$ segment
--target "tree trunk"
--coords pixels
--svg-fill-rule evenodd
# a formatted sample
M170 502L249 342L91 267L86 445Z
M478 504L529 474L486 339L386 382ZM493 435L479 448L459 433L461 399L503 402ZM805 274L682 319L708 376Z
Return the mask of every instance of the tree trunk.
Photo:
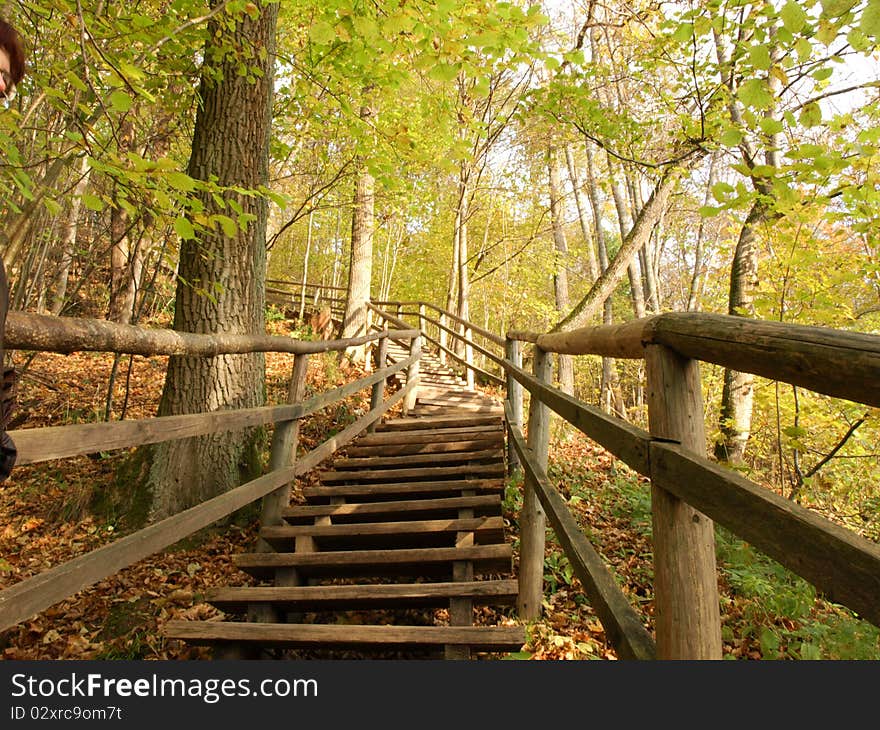
M616 168L612 163L610 156L607 156L607 161L611 183L611 188L617 214L619 228L622 243L632 229L632 223L627 206L624 192L621 186L621 182L618 178ZM629 280L633 310L635 318L642 318L646 315L644 295L637 255L641 252L644 245L633 254L627 265L627 275ZM646 235L645 241L649 240Z
M231 237L218 230L198 230L197 239L185 241L181 248L174 328L191 333L265 333L265 294L267 198L242 194L230 190L233 186L252 190L267 184L277 3L260 2L256 19L243 14L231 29L225 17L209 21L198 110L188 171L193 178L206 181L215 180L225 198L234 201L254 220ZM258 432L237 432L172 441L152 447L148 483L152 499L150 518L161 518L228 490L258 472ZM261 353L200 358L171 356L158 415L166 415L258 406L263 403L264 358ZM205 216L227 211L209 191L200 194ZM243 53L255 71L251 78L239 73Z
M570 146L566 144L565 149L566 162L570 180L573 188L578 217L587 255L587 266L591 285L598 277L600 272L595 250L589 228L589 224L583 199L581 185ZM594 221L597 220L597 211L594 206L593 211ZM591 195L596 192L591 179Z
M750 433L753 402L754 375L725 369L720 414L720 426L721 438L715 443L715 455L719 460L737 464L742 462ZM734 255L730 276L729 315L754 317L754 298L758 283L758 267L760 244L758 228L768 222L770 212L766 202L759 198L753 205L741 229Z
M342 331L342 339L359 337L367 333L368 311L365 303L370 300L370 292L372 273L374 218L374 179L364 165L357 179L353 205L351 236L351 251L347 299ZM364 363L366 358L365 345L346 349L346 356L356 363ZM374 112L371 106L364 104L360 112L361 119L368 120L373 116Z
M313 230L314 209L311 209L308 216L307 223L307 239L304 257L301 283L299 316L299 321L302 323L304 319L305 308L305 304L307 296L307 287L309 271L309 261L311 249Z
M91 169L87 157L83 157L80 164L79 177L74 188L70 201L70 208L68 212L67 222L63 231L61 244L61 259L59 263L59 268L54 281L52 299L50 310L53 315L59 316L65 306L70 270L75 254L80 212L82 205L82 197L88 184Z
M552 143L548 148L547 156L551 221L555 251L554 288L557 311L561 317L568 311L570 304L568 273L568 247L563 225L560 176L558 167L557 150ZM559 354L558 359L558 380L560 389L571 396L574 392L574 373L572 356Z

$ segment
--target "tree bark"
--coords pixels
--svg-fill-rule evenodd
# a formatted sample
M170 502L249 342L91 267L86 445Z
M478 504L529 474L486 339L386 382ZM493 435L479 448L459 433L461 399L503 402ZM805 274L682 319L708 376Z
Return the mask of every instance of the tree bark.
M255 218L233 236L208 228L182 244L173 328L188 332L258 334L265 333L265 295L267 198L241 194L230 188L255 189L268 182L268 149L271 121L277 3L260 2L257 17L242 15L231 29L226 19L209 21L198 108L188 173L197 180L216 181L223 195ZM149 461L148 483L152 499L149 516L156 520L226 491L258 472L258 434L252 431L185 439L154 446ZM262 353L201 358L171 356L158 415L170 415L263 405L264 359ZM205 216L226 211L210 191L199 193ZM243 62L255 71L251 76L238 73Z
M347 298L342 331L342 339L363 336L367 331L368 311L365 303L370 300L370 291L372 274L374 220L374 179L364 165L357 179L355 188L351 235L351 252ZM361 346L347 349L346 354L353 362L362 363L366 361L366 347ZM367 104L363 104L360 113L361 119L366 121L373 117L375 111Z
M558 157L556 147L552 144L548 147L547 156L551 221L555 252L554 281L554 289L557 312L563 317L570 307L570 300L568 274L568 247L563 225L560 176L558 166ZM558 380L560 389L571 396L574 392L574 373L572 356L559 354L558 359Z

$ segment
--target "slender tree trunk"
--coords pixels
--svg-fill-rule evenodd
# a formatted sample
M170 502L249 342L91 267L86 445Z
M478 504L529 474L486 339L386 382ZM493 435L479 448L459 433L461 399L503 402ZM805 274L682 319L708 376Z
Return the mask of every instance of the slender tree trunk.
M570 145L565 145L565 155L569 177L573 188L578 217L587 255L587 266L591 285L598 277L600 272L592 236L589 230L589 222L587 218L586 207L583 201L582 190ZM594 221L596 212L594 207Z
M707 234L708 218L701 217L694 248L694 264L687 299L687 312L699 311L704 275L704 250ZM718 170L717 160L719 155L716 151L710 156L708 178L703 203L708 206L712 199L712 189L717 180Z
M188 172L194 179L213 181L227 190L221 194L254 217L250 224L232 236L213 230L199 230L197 240L182 242L179 281L177 289L174 328L190 333L265 333L265 295L267 198L240 194L229 188L256 189L267 184L275 41L278 3L258 1L259 11L255 18L243 13L230 28L227 16L209 21L200 92L201 103L197 113ZM235 432L171 441L151 447L148 484L152 500L151 517L160 518L222 493L257 473L260 469L258 432ZM263 354L170 358L158 415L253 407L263 404L264 360ZM226 211L226 205L209 192L200 194L205 216ZM256 71L251 78L240 74L240 60L231 48L254 50L250 63Z
M552 144L548 147L547 156L551 222L555 249L554 288L557 312L563 317L570 307L570 300L568 274L568 250L563 221L560 178L556 148ZM574 373L572 356L559 354L558 359L558 380L560 389L571 396L574 392Z
M60 315L66 302L67 289L71 265L75 257L77 233L79 229L79 220L82 203L82 197L87 187L90 175L90 168L87 157L82 157L80 166L78 179L70 199L70 208L68 212L67 222L63 231L61 245L61 258L58 271L54 282L52 300L50 311L55 316Z
M618 223L622 242L625 240L632 228L632 222L629 215L624 191L615 166L612 162L610 156L607 156L606 164L608 165L611 183L611 188L617 214ZM643 248L644 244L627 263L627 274L629 281L633 311L636 318L643 318L646 313L643 287L638 262L638 256Z
M305 305L307 294L307 289L306 285L308 281L309 271L309 262L312 242L313 228L314 209L311 209L308 216L307 223L307 239L304 257L301 283L300 300L300 306L298 315L300 323L304 320L305 309Z
M351 241L351 251L347 299L342 331L342 339L359 337L367 333L368 313L366 302L370 301L370 292L372 273L374 224L374 179L364 166L356 181L352 218ZM364 363L366 356L366 348L364 345L347 349L346 354L353 362ZM374 110L366 104L361 107L360 117L365 121L374 116Z

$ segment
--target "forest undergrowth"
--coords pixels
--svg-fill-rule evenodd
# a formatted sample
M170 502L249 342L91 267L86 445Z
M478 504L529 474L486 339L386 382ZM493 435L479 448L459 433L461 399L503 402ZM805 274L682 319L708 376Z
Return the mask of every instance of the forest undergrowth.
M163 639L161 628L170 619L221 619L225 615L202 600L206 589L214 586L251 584L251 579L232 565L229 554L251 550L256 538L258 509L254 506L102 581L0 634L0 655L5 659L209 659L209 650ZM717 536L725 658L880 659L880 632L845 609L822 600L810 585L719 528ZM127 452L113 452L18 467L0 490L0 589L110 542L133 529L105 497ZM624 592L652 629L652 603L650 484L581 435L559 431L553 440L550 474L593 543L612 568ZM77 353L69 356L40 354L23 368L17 419L25 428L102 420L106 410L112 358L100 353ZM528 642L521 652L492 658L549 660L617 658L551 530L545 554L544 618L528 627ZM166 358L135 358L121 362L112 400L112 417L141 418L155 414L163 383ZM301 449L310 449L365 411L369 395L366 391L309 419L301 429ZM306 392L321 392L361 374L328 355L312 357ZM278 402L285 397L292 359L289 355L267 355L267 401ZM517 556L517 520L522 484L516 477L508 483L504 504L505 521ZM476 623L514 620L513 608L501 612L485 607L477 609ZM269 323L273 334L290 334L290 326L282 320ZM424 620L444 619L440 611Z

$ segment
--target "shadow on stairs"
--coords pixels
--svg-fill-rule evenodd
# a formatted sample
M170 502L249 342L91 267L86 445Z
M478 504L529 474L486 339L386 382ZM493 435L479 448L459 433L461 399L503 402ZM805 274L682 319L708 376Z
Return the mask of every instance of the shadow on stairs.
M262 582L260 586L215 588L205 599L228 614L236 614L245 620L168 622L166 637L214 647L215 658L428 658L469 659L479 654L518 651L525 642L525 628L510 619L508 626L485 622L504 613L479 611L484 606L508 606L516 602L517 584L512 578L512 547L506 541L501 509L505 475L502 409L497 402L473 390L429 353L424 353L417 406L405 417L385 421L356 441L320 475L320 485L303 489L307 503L289 506L284 513L285 525L264 526L259 534L268 551L233 556L236 565ZM390 348L389 357L402 360L408 353Z

